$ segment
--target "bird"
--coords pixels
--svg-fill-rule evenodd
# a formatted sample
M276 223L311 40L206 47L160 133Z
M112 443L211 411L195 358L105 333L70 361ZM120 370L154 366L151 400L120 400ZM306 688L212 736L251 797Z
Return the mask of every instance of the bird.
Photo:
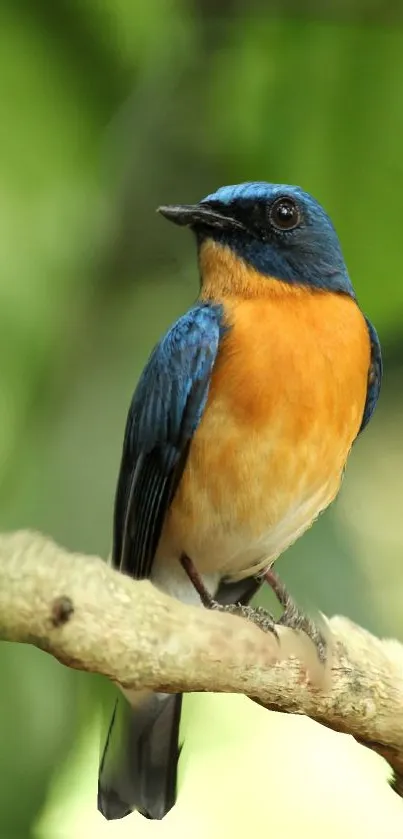
M221 604L248 603L276 559L310 527L338 494L352 445L367 425L378 401L382 377L382 356L377 332L358 304L334 225L318 200L298 186L260 182L223 186L197 203L162 205L158 212L174 224L189 228L195 236L201 289L194 305L171 327L152 352L137 385L127 417L114 511L112 562L116 568L136 579L149 578L156 586L185 603L199 604L203 591ZM136 809L149 819L162 819L175 803L181 696L122 690L117 699L100 765L98 783L98 808L107 819L121 818Z

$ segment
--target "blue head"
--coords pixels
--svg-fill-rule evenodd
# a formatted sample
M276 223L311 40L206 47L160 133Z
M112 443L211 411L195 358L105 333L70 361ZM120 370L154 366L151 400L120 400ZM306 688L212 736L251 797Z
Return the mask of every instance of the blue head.
M173 205L159 208L163 215L178 224L190 226L195 232L199 245L207 239L212 239L229 248L239 257L261 274L288 282L354 295L336 232L328 216L320 205L312 196L295 186L270 184L263 182L253 182L222 187L195 205Z

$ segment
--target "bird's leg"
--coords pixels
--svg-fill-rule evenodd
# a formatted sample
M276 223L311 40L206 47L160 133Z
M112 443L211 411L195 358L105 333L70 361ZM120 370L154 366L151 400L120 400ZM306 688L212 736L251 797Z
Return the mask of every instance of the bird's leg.
M292 629L301 631L309 637L315 646L319 658L322 663L326 662L327 645L324 637L314 622L306 615L301 611L293 599L288 593L285 586L273 570L269 568L262 575L273 591L284 611L277 624L286 626Z
M218 604L216 602L206 587L200 575L191 559L186 554L182 554L180 560L182 566L190 581L198 594L203 605L207 608L216 608Z
M272 632L278 638L275 621L274 619L265 609L258 607L253 608L243 603L230 603L225 605L214 599L206 587L192 560L184 553L180 559L181 564L184 570L199 596L202 603L206 608L213 609L237 615L251 620L265 632Z

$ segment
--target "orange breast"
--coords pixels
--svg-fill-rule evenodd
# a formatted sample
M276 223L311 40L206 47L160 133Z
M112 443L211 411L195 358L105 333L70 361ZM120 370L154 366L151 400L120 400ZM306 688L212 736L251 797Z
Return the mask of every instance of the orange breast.
M345 296L286 286L275 280L267 280L267 296L245 299L228 296L222 298L227 320L231 327L224 339L214 371L206 410L192 443L186 469L168 518L164 538L172 553L182 549L192 557L202 573L209 573L214 569L236 578L262 567L277 556L306 529L337 493L348 454L360 427L365 403L370 355L370 343L364 318L354 301Z

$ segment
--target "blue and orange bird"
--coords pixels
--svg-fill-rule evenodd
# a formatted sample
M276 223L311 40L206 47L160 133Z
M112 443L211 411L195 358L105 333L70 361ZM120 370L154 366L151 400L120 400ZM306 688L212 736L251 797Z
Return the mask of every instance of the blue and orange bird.
M198 302L174 324L154 349L137 386L128 414L115 506L113 554L114 566L137 579L149 578L161 589L187 603L201 602L189 575L189 563L206 589L222 603L248 602L275 559L305 531L337 495L351 446L370 420L380 392L382 372L381 351L376 331L359 307L332 222L318 202L299 187L256 182L224 187L194 205L161 206L161 214L178 225L191 227L196 237L201 284ZM181 697L160 694L127 692L119 695L100 767L98 806L107 819L120 818L136 808L150 818L161 819L174 803Z

